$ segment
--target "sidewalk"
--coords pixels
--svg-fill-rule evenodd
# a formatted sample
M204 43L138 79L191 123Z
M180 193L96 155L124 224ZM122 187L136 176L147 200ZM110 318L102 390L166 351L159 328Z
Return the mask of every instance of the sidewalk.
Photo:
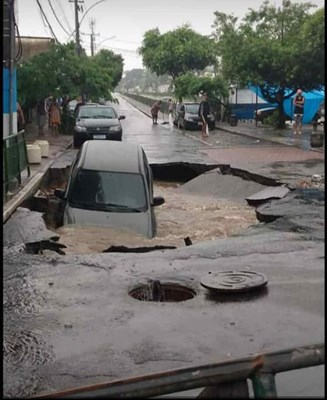
M237 126L231 126L227 123L216 122L216 130L211 132L209 138L204 140L202 139L199 131L187 131L187 132L177 129L186 135L202 141L209 146L214 146L216 141L215 138L216 133L220 130L239 135L247 136L275 143L281 145L298 147L304 150L311 151L324 152L324 147L318 148L312 148L310 144L310 139L313 129L312 125L304 125L302 131L302 135L294 135L291 126L284 130L278 130L268 126L266 126L259 122L256 127L255 122L246 122L238 121ZM148 116L151 117L150 111L150 107L126 96L121 95L124 99ZM168 121L168 115L164 113L163 118L164 121ZM323 128L319 126L317 131L322 132ZM163 115L160 113L159 117Z
M3 222L4 224L20 204L33 193L38 186L47 170L59 155L71 145L73 136L60 134L59 136L53 137L46 126L44 130L44 136L38 136L38 127L34 124L27 124L25 128L26 142L28 144L32 144L36 140L46 140L49 144L49 154L47 158L42 158L40 164L30 164L30 175L29 177L26 170L22 172L22 183L18 187L7 193L6 199L4 200L3 211Z

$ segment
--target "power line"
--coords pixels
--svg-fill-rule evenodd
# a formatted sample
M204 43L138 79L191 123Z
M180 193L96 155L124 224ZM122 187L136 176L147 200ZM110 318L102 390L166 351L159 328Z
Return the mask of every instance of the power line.
M57 16L55 11L50 0L48 0L48 2L53 13L57 21L61 27L65 32L66 34L71 35L69 34L71 33L66 30Z
M47 23L52 34L52 35L56 41L58 44L59 42L47 18L39 1L40 0L36 0L37 3Z
M72 32L72 29L66 16L63 8L61 2L61 0L57 0L57 4L64 19L70 31Z
M118 48L110 46L109 47L107 46L103 46L103 47L114 50L126 52L130 53L137 54L137 51L135 50L126 49Z

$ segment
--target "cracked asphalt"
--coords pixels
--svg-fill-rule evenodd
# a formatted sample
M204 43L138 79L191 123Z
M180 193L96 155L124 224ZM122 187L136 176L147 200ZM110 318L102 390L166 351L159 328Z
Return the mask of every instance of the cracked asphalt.
M10 231L8 222L4 226L3 291L4 333L4 397L24 397L138 375L242 357L250 354L309 344L324 342L324 190L317 188L305 190L294 189L281 200L273 201L257 209L263 214L279 216L271 223L261 222L231 237L200 242L190 246L141 254L113 253L59 255L53 251L43 254L26 254L23 236L14 232L21 232L19 223ZM127 116L124 122L124 140L141 142L148 155L150 163L184 162L210 164L220 164L216 156L211 157L207 145L177 132L171 133L163 126L153 127L146 116L121 99L120 110ZM232 297L212 296L200 283L201 278L213 271L248 270L261 272L269 279L266 289L252 295ZM310 152L297 163L279 161L276 146L263 146L276 154L278 167L274 168L272 155L268 163L247 162L248 171L256 175L273 176L278 181L295 183L311 176L313 172L323 174L323 157L318 160ZM182 302L160 303L139 301L129 296L129 291L150 279L178 283L194 290L197 294L193 299ZM317 367L279 380L278 394L320 396L324 391L323 368ZM223 160L232 167L239 148L235 147L233 155ZM41 216L31 212L36 227L42 220ZM46 230L37 227L35 235L50 235ZM247 163L235 164L237 170ZM25 220L25 231L30 223Z

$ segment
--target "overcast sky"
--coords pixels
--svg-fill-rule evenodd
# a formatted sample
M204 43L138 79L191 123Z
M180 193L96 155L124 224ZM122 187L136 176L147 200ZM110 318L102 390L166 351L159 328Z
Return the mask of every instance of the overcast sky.
M251 7L257 11L264 0L166 0L162 1L148 0L78 0L85 10L79 12L79 16L82 45L90 55L90 20L95 19L96 49L106 48L122 55L124 59L124 71L136 68L143 68L141 59L136 52L143 39L143 34L148 30L158 27L161 33L174 29L186 23L190 23L193 29L202 34L206 35L212 32L211 26L214 20L214 11L219 11L242 18ZM39 2L52 29L59 42L65 43L75 28L74 4L73 0L16 0L16 17L21 36L53 37L51 31L41 12L38 2ZM324 0L313 0L310 2L324 8ZM282 0L270 1L277 6L281 6ZM306 0L292 0L300 3ZM55 14L60 22L56 19Z

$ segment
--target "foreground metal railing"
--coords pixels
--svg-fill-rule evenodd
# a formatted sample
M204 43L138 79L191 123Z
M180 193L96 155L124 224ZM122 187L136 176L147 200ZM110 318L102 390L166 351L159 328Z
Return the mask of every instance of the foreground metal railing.
M224 362L168 371L114 381L37 396L39 398L106 398L129 397L150 397L205 387L198 397L224 398L248 398L249 394L247 379L251 379L255 397L266 398L277 397L277 392L274 374L324 364L325 356L325 349L324 344L310 345L254 355Z
M19 185L21 183L21 174L26 168L29 176L30 176L30 168L28 162L26 143L25 136L25 131L21 131L17 133L4 138L3 139L3 194L7 193L9 187L9 183L14 179L17 179Z

